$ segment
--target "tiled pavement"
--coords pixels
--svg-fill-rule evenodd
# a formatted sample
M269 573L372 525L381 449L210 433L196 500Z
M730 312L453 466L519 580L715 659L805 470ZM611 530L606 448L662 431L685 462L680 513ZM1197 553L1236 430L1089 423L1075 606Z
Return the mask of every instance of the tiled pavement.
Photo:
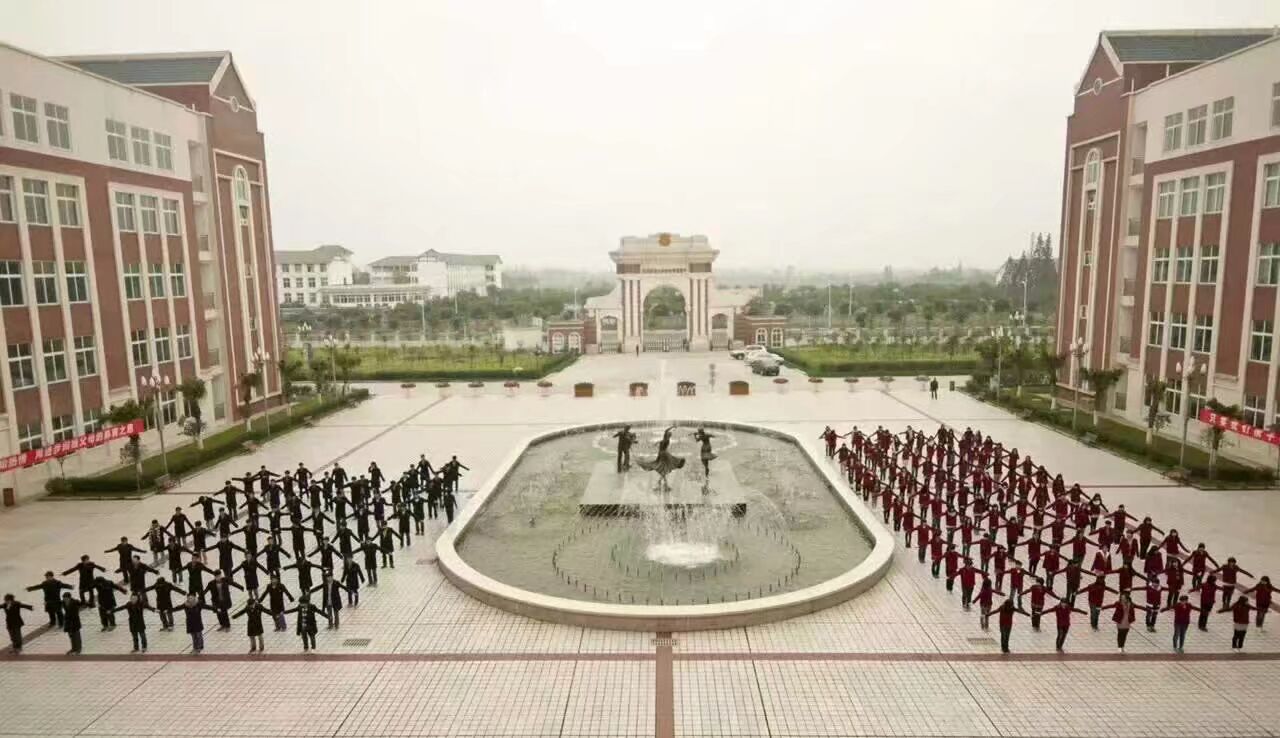
M909 551L898 550L890 573L875 588L847 603L787 622L721 631L675 634L669 651L653 633L603 631L532 621L481 605L447 584L435 567L431 540L417 539L355 609L344 609L341 629L320 631L318 654L303 657L293 632L267 634L267 655L250 657L239 620L231 633L209 632L204 656L191 656L185 632L163 633L151 622L149 655L130 657L127 629L99 633L94 613L86 612L85 657L65 658L66 637L54 631L33 639L22 659L0 659L0 735L293 736L352 735L529 736L1070 736L1242 736L1280 733L1280 635L1250 632L1246 657L1228 652L1229 624L1217 615L1207 633L1191 632L1185 658L1169 654L1167 613L1154 635L1135 628L1126 655L1117 655L1110 623L1094 633L1078 615L1063 658L1053 653L1052 633L1016 624L1012 656L1000 657L997 644ZM463 487L479 486L518 440L559 425L621 418L706 417L757 422L815 439L822 426L928 427L940 419L1009 439L1048 467L1073 470L1107 497L1183 530L1184 538L1239 557L1255 574L1279 570L1280 550L1271 540L1280 512L1273 492L1204 492L1174 487L1145 470L954 394L933 401L907 381L887 395L873 388L777 391L757 381L749 398L673 396L676 379L705 380L707 362L716 360L720 393L742 368L721 356L591 357L556 378L559 387L590 378L601 395L589 400L501 395L438 397L434 391L378 387L376 400L187 481L171 493L136 502L40 502L0 515L0 592L35 583L44 568L69 566L86 546L105 565L111 557L97 553L122 532L137 535L146 523L244 468L326 462L349 453L343 465L358 469L375 457L385 469L398 469L425 450L433 457L454 452L474 469ZM625 398L625 384L636 378L654 382L649 398Z

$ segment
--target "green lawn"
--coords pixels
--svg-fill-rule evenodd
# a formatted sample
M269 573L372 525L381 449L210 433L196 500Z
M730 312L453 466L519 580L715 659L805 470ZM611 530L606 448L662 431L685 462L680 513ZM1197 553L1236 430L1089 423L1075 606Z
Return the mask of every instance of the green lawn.
M338 348L339 356L346 351L359 360L351 370L350 377L353 381L368 380L538 379L571 363L577 357L569 354L539 354L529 351L502 351L489 347L362 347ZM313 352L313 369L328 374L330 370L330 350L317 347ZM300 349L291 349L291 357L303 362L305 356Z
M973 372L979 359L976 353L962 349L953 354L939 347L894 345L857 346L832 344L781 349L775 350L790 363L813 376L851 376L969 374Z

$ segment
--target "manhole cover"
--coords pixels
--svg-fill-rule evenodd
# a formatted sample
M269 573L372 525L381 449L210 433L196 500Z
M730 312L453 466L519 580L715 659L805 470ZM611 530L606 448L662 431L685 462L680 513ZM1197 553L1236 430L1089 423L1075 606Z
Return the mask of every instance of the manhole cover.
M966 639L967 642L974 645L993 645L997 642L994 638L988 637L971 637Z
M345 647L365 647L371 644L371 638L351 638L343 640L342 645Z
M421 558L416 560L416 565L420 566L424 566L431 565L436 563L436 559L433 557L428 558Z

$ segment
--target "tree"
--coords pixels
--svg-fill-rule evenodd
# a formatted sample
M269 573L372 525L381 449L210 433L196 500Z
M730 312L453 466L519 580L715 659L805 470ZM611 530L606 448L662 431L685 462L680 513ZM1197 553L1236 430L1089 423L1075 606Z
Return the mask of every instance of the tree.
M336 355L337 372L342 381L342 391L344 395L348 389L351 372L361 361L360 355L353 351L349 349L341 351Z
M204 380L194 377L183 381L178 387L188 414L188 423L183 432L194 437L198 449L203 449L203 439L202 432L204 428L200 403L207 395L207 388Z
M1168 385L1165 381L1154 378L1149 378L1146 383L1145 394L1147 406L1146 415L1146 435L1145 442L1148 447L1153 443L1155 432L1167 425L1169 421L1169 414L1160 412L1161 405L1164 401Z
M143 403L130 399L119 405L111 405L106 414L106 419L112 425L122 425L137 420L145 419L149 412L152 401L150 398ZM138 489L141 490L141 482L143 447L141 443L140 434L130 434L127 442L121 450L121 458L124 463L128 463L134 466Z
M246 426L246 430L251 430L251 405L254 392L262 386L262 375L256 372L248 372L241 375L239 388L241 401L244 407L244 411Z
M1047 344L1042 344L1039 362L1046 373L1051 392L1051 411L1056 410L1057 388L1059 374L1067 359L1067 353L1058 354L1053 352Z
M277 362L281 380L281 389L287 408L287 413L291 415L295 381L302 377L302 362L287 354Z
M1216 468L1220 450L1226 430L1216 425L1210 425L1205 432L1206 439L1210 450L1209 463L1209 475L1211 479L1216 476ZM1234 420L1240 420L1244 417L1240 405L1224 405L1215 398L1211 398L1205 403L1206 407L1221 415Z
M1086 370L1082 372L1095 393L1095 399L1093 411L1093 421L1096 429L1099 421L1099 412L1106 409L1106 402L1109 391L1117 383L1124 373L1122 369L1100 370Z
M1027 346L1020 344L1009 354L1008 361L1013 373L1017 396L1021 396L1026 373L1034 364L1034 358Z
M949 335L945 343L946 350L950 357L954 357L959 348L959 338L955 333Z

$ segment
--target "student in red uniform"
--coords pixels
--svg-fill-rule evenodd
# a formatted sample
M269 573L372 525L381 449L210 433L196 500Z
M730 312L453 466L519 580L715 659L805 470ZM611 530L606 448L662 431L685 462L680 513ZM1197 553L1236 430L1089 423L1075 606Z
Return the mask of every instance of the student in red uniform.
M1126 640L1130 629L1135 621L1135 607L1128 591L1123 591L1116 602L1107 605L1102 608L1115 610L1112 619L1117 629L1117 648L1120 653L1124 653Z
M1173 650L1178 653L1182 653L1184 649L1187 631L1189 627L1191 618L1191 613L1200 609L1191 604L1188 595L1182 595L1174 606L1164 608L1165 611L1174 610Z
M1214 573L1218 573L1222 588L1222 604L1224 608L1229 606L1232 594L1235 590L1239 573L1252 577L1252 573L1239 567L1234 557L1229 557L1226 563L1214 570Z
M1222 608L1218 612L1223 613L1232 612L1233 624L1232 647L1233 651L1242 651L1250 620L1250 613L1253 609L1246 596L1241 595L1232 606Z
M1036 577L1031 585L1023 592L1018 594L1027 594L1030 601L1030 614L1032 629L1038 632L1040 629L1040 619L1045 607L1046 596L1051 594L1044 585L1043 581L1040 577Z
M1268 576L1262 576L1256 585L1244 591L1243 595L1253 593L1255 597L1256 625L1261 632L1263 628L1265 617L1270 608L1274 591Z
M1056 649L1059 653L1064 651L1064 644L1071 626L1071 613L1088 614L1082 610L1072 607L1068 601L1062 600L1054 606L1044 610L1045 615L1053 614L1056 619L1057 634L1056 639Z
M1213 563L1216 568L1219 564L1208 552L1204 543L1200 542L1197 547L1188 557L1188 564L1190 568L1191 578L1191 589L1197 589L1202 581L1207 570L1207 563Z
M1000 633L1001 651L1006 654L1010 652L1009 643L1014 615L1018 613L1028 615L1026 611L1015 605L1012 598L1006 598L996 610Z
M1219 588L1216 576L1211 572L1199 587L1193 587L1191 591L1199 591L1199 617L1197 626L1200 631L1206 631L1209 617L1213 610Z

